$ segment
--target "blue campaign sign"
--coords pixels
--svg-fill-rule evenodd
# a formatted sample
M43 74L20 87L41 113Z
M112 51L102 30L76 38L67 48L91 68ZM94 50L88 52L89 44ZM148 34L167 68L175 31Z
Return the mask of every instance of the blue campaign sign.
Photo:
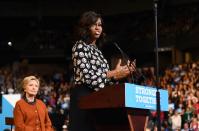
M10 129L10 126L9 125L5 125L5 117L13 117L13 111L16 101L18 101L21 97L21 95L17 94L13 94L9 95L3 95L2 98L2 113L0 113L0 131L3 131L7 129Z
M148 86L134 85L136 84L125 83L125 107L130 107L134 108L147 109L156 110L156 88L153 88ZM159 91L160 93L160 103L161 111L168 111L168 92L169 91L160 89Z

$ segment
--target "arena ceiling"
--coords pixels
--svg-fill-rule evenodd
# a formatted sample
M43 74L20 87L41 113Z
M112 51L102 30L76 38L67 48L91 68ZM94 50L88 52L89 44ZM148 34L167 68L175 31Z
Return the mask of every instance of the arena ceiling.
M144 10L149 10L153 8L153 5L154 1L158 1L159 2L161 7L167 5L173 5L184 4L196 2L199 0L62 0L57 1L53 0L1 0L0 3L0 17L28 17L33 16L37 17L46 16L71 16L78 15L83 12L87 10L94 10L102 12L106 15L111 15L123 13L127 13Z

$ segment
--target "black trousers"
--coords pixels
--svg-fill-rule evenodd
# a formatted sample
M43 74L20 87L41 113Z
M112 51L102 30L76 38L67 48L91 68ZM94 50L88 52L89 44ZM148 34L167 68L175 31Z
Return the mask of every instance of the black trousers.
M92 114L90 110L84 110L79 108L78 106L78 102L81 96L84 96L89 94L93 92L89 87L83 86L78 86L80 87L75 86L74 88L71 88L70 95L70 103L69 120L69 131L96 131L95 126L94 128L94 123L92 119Z

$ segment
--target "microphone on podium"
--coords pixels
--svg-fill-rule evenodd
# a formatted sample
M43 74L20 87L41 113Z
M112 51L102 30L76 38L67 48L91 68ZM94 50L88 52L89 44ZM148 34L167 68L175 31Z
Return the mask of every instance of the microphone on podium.
M128 62L130 60L127 54L120 48L116 42L113 43L120 52L122 56L123 60L124 59L126 66L127 64L128 69L130 72L131 82L134 82L133 75L133 73L130 69ZM134 61L135 61L135 60L134 59ZM131 63L130 62L130 64L131 64Z
M122 56L126 63L126 65L129 59L128 55L120 48L116 42L112 43L115 45L120 52Z
M126 53L122 50L116 42L113 42L113 43L118 50L119 50L121 54L123 59L124 59L126 66L127 64L128 69L130 72L131 82L135 82L134 78L133 73L130 69L129 65L128 64L128 60L130 60L130 59ZM138 79L135 81L139 82L142 78L145 82L146 79L144 75L140 73L135 69L134 74L135 74L135 78ZM136 64L135 61L136 63L136 58L133 62Z

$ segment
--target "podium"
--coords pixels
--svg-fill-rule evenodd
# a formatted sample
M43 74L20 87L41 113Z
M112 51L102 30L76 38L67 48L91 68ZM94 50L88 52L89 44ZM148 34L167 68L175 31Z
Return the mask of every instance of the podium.
M79 103L79 107L82 109L114 109L118 108L123 109L126 111L126 117L128 118L129 126L130 131L144 131L146 128L148 117L148 113L149 109L153 109L156 108L156 90L157 89L148 87L127 83L122 84L112 85L104 88L96 92L94 92L86 96L81 97ZM165 97L164 98L164 105L163 110L168 110L168 92L166 91L160 91L161 98ZM162 98L160 101L163 100Z
M156 110L156 88L152 88L150 87L137 85L128 83L123 83L125 84L121 84L113 85L109 86L92 93L86 96L81 97L79 101L79 107L82 109L96 109L100 110L107 109L120 109L126 113L126 117L128 120L128 124L129 128L128 131L143 131L146 129L148 118L148 113L149 109L154 110ZM166 111L168 111L168 91L164 90L159 90L160 92L160 96L161 110Z

